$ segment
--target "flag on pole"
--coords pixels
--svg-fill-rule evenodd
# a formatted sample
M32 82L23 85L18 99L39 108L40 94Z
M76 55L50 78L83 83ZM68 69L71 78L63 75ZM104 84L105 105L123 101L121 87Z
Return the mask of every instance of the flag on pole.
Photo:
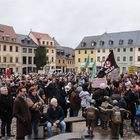
M113 50L110 50L110 53L107 58L103 66L100 70L97 76L101 78L105 76L107 74L114 70L116 68L118 68L118 66L115 60Z
M95 60L93 65L92 66L92 71L91 78L94 78L96 75L96 60Z
M84 68L86 69L89 65L90 63L90 58L88 54L88 58L87 56L86 60Z

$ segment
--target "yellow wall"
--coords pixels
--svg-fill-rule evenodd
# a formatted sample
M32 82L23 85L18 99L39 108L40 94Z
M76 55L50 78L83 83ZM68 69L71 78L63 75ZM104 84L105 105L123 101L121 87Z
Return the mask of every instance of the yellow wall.
M79 55L79 50L75 50L75 70L78 72L80 72L82 67L84 67L85 63L85 58L87 58L89 54L90 58L90 66L89 64L88 68L92 68L92 64L94 63L96 56L96 50L92 49L86 49L85 48L85 50L84 50L80 50L80 54ZM78 58L82 59L81 60L80 63L78 62ZM91 62L91 58L93 58L93 62ZM87 51L86 55L85 52L85 51L86 50ZM93 51L93 54L90 52ZM88 71L88 70L89 69L85 70Z

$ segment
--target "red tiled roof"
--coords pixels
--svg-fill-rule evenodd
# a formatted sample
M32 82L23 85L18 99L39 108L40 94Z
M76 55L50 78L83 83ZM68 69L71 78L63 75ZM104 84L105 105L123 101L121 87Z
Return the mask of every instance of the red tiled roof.
M35 32L29 32L33 34L36 39L40 39L44 38L53 39L47 34Z
M6 35L10 37L11 38L16 38L16 34L12 26L4 25L0 24L0 36L3 37L1 36L6 36Z

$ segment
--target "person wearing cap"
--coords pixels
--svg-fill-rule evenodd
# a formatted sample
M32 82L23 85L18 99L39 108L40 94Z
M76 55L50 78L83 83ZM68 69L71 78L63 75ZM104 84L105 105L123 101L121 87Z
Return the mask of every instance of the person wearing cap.
M58 127L60 128L60 132L63 133L65 133L66 127L66 123L64 121L64 113L61 107L59 106L56 98L52 98L50 102L50 104L47 111L47 125L48 137L52 137L53 135L52 130L52 126L56 128Z

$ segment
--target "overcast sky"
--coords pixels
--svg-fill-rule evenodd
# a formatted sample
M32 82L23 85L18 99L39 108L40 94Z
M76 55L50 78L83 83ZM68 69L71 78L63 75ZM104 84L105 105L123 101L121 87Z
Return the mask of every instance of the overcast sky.
M13 26L16 32L22 34L28 34L30 30L38 32L47 33L52 37L54 37L62 46L66 46L76 48L84 36L99 35L105 32L116 32L123 31L140 30L140 0L0 0L0 24L3 24Z

